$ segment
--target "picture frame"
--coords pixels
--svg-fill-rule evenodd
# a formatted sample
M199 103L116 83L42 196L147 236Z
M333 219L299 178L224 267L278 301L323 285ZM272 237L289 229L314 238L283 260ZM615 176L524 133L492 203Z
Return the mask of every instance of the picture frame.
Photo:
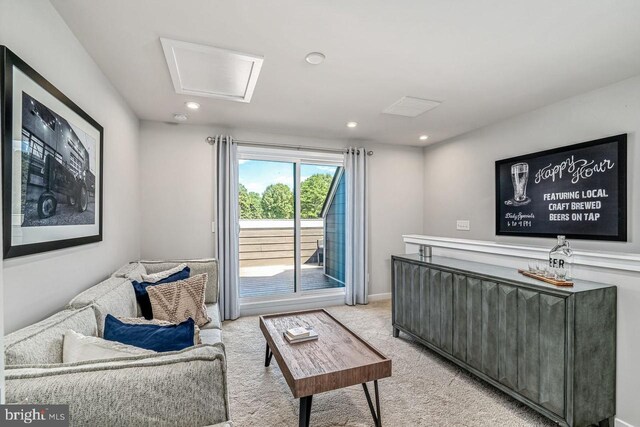
M104 130L102 126L46 79L5 46L0 46L0 104L2 153L3 259L55 250L103 241L103 154Z
M556 237L560 235L573 239L627 242L627 133L496 161L495 166L495 219L496 235L530 237Z

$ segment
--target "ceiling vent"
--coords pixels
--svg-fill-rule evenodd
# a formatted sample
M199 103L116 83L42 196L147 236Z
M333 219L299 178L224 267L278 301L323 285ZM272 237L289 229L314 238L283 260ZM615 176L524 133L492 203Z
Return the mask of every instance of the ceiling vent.
M209 46L161 38L162 45L172 80L176 93L194 96L208 97L249 103L251 99L263 62L264 57Z
M383 114L388 114L409 117L415 117L439 106L442 102L423 99L407 96L400 99L390 106L383 110Z

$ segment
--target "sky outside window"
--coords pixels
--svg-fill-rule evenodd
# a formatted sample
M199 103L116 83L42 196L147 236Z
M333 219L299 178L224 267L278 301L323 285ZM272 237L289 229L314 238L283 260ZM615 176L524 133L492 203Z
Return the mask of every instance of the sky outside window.
M240 219L294 219L294 163L286 162L255 160L239 160L239 193ZM300 171L301 178L300 189L301 219L319 219L334 176L338 168L334 166L326 165L300 164Z
M256 160L239 160L239 180L240 184L244 185L248 191L262 194L268 185L277 183L281 183L286 185L293 190L293 176L291 163ZM336 170L336 166L329 166L311 165L305 164L301 171L301 182L303 182L311 176L315 174L329 174L333 176Z

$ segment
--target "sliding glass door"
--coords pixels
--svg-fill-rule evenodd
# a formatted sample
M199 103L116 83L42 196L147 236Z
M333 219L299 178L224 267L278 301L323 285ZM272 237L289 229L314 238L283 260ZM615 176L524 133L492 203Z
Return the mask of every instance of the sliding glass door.
M239 224L240 298L266 300L285 296L293 297L311 293L328 292L344 287L344 192L342 159L340 155L290 153L282 150L248 149L239 151Z
M239 169L239 194L240 234L239 249L240 271L240 297L261 297L271 295L291 294L295 292L295 206L294 187L296 167L295 163L260 160L240 160Z
M342 197L336 191L340 184L341 170L340 166L316 164L300 164L301 181L300 190L300 229L301 239L300 262L300 288L304 291L335 288L344 286L344 270L341 276L342 282L329 275L327 271L327 258L331 265L340 257L340 249L342 249L342 265L344 265L344 238L342 237L341 248L332 246L327 251L327 243L333 244L340 233L340 228L336 227L335 220L341 218L344 226L344 218L343 201L335 200L335 196ZM342 201L342 210L336 209Z

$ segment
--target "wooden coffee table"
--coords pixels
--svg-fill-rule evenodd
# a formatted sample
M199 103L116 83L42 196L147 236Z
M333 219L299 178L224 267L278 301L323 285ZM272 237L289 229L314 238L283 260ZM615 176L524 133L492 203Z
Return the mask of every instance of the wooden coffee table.
M265 361L265 366L269 367L272 356L274 356L295 398L300 398L299 426L309 426L313 394L324 392L358 384L362 384L375 425L381 427L378 380L391 376L391 360L345 326L323 309L260 316L260 327L267 341ZM291 344L287 342L283 335L286 330L300 326L313 328L319 335L317 340ZM369 381L374 381L375 409L367 385Z

